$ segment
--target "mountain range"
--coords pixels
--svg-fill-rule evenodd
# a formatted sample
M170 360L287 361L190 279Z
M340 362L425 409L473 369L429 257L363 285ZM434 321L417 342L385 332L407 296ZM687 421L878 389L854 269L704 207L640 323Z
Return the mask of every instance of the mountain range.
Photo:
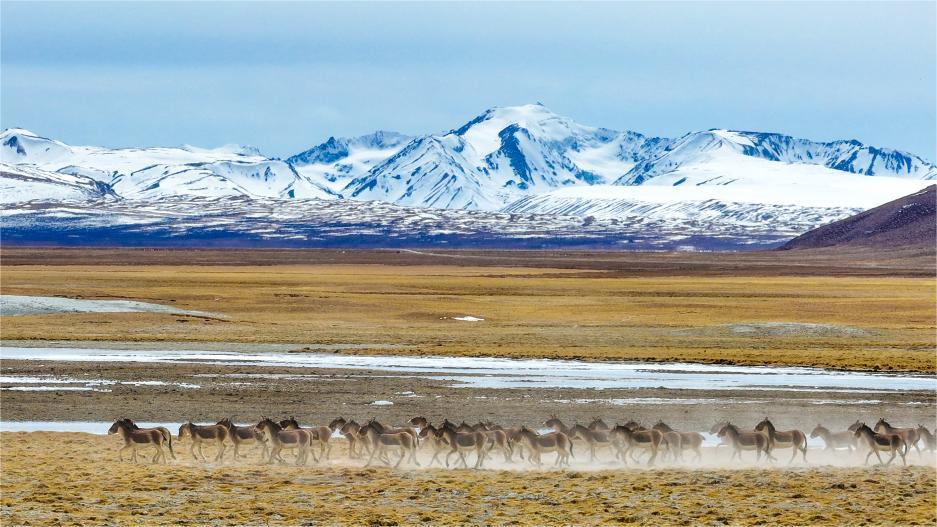
M916 191L937 177L937 166L911 153L865 145L855 140L817 142L779 134L715 129L689 133L679 138L650 137L637 132L590 127L558 115L538 103L520 106L492 108L451 131L413 137L385 130L354 138L335 138L284 159L265 156L255 148L230 145L210 150L188 146L169 148L109 148L69 145L19 128L7 129L0 134L0 202L13 205L38 202L65 203L82 208L111 206L118 201L144 204L200 198L234 207L257 199L289 208L291 202L336 200L356 202L386 202L417 213L424 208L502 212L512 216L563 216L630 224L667 224L669 233L685 231L687 235L718 236L720 232L753 229L761 234L796 234Z

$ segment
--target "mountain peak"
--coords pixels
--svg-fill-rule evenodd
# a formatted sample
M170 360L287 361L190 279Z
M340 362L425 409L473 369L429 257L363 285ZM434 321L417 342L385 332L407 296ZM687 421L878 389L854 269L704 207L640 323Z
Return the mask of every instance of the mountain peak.
M23 128L12 127L3 130L0 134L0 139L5 139L11 136L16 135L22 135L35 138L40 138L42 137L35 133Z
M330 164L343 161L357 151L365 151L384 150L389 151L388 156L393 153L392 150L398 149L411 140L411 137L394 131L379 130L372 133L350 138L330 136L326 141L309 149L288 158L288 162L298 166L316 164Z

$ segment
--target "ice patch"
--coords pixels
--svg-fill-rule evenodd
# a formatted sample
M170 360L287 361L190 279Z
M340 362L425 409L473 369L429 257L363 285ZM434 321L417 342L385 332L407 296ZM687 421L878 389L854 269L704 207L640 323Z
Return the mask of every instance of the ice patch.
M369 403L373 406L390 406L395 404L391 401L383 400L378 400L371 403Z
M104 379L85 379L61 377L0 376L0 385L4 390L23 391L51 391L55 390L78 391L95 391L110 392L110 389L98 389L96 387L121 385L132 386L174 386L185 389L200 389L200 385L188 383L175 383L156 380L134 381L120 381ZM67 384L84 385L80 387L70 386L54 386ZM4 386L9 384L22 385L27 386Z
M30 391L28 392L39 391L88 391L111 392L109 389L97 389L92 387L84 386L80 387L76 386L56 386L34 385L30 385L26 386L21 386L3 387L2 390L15 391Z
M38 431L57 432L76 432L105 435L113 422L77 421L0 421L0 432L34 432ZM140 428L148 428L164 426L171 430L176 429L183 423L166 423L136 422Z
M458 317L453 317L454 320L470 322L476 322L483 321L486 319L472 316L462 316Z

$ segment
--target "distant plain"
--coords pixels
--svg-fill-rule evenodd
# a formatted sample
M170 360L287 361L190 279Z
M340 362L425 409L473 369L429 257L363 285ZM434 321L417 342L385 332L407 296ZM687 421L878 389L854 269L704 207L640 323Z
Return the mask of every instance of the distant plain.
M348 352L558 358L592 360L634 360L811 366L861 370L933 373L937 368L935 353L935 280L926 268L910 266L892 270L879 262L831 264L825 259L804 259L803 267L783 266L785 254L680 256L672 253L637 255L561 253L546 261L550 267L513 267L511 252L433 256L390 252L297 251L283 264L275 251L103 251L45 252L28 249L4 249L2 270L3 294L137 300L221 315L217 318L146 313L98 313L5 317L0 333L3 340L162 341L271 343L308 344L395 344L393 350L366 347ZM454 320L462 315L485 319L476 323ZM718 266L736 272L712 272Z

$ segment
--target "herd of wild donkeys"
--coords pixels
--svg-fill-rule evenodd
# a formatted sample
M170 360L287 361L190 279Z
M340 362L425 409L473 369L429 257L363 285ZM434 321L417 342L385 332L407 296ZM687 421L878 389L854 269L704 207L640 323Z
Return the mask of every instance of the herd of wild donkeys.
M648 452L647 464L652 465L656 459L682 461L686 452L693 453L695 462L701 460L704 436L697 432L677 432L661 421L648 429L633 421L611 427L597 417L588 425L568 426L554 416L542 424L549 432L539 433L524 426L502 427L489 422L470 425L464 422L458 425L446 420L436 427L423 417L413 417L406 426L386 426L373 419L362 425L339 417L326 426L303 428L293 417L278 422L265 417L254 426L238 426L228 418L211 425L182 424L177 439L190 438L190 453L195 460L207 461L201 447L207 443L217 446L215 461L222 461L228 441L232 444L234 459L241 458L240 447L251 444L262 447L262 459L268 463L285 462L281 454L284 450L296 451L295 464L304 466L311 455L314 461L329 459L332 438L339 435L347 440L350 458L367 455L367 466L376 461L389 465L393 454L397 456L395 468L406 460L418 467L417 450L423 446L433 453L429 466L438 462L448 467L453 458L467 468L466 454L475 453L474 468L480 468L495 449L510 463L515 455L539 467L543 453L556 453L555 466L569 465L576 443L587 450L592 462L603 450L622 463L638 462L637 454ZM937 451L935 435L922 425L915 428L895 428L882 418L871 428L858 421L842 432L833 432L818 424L809 437L823 439L827 450L849 449L867 450L865 464L874 453L880 464L890 464L898 455L906 465L906 456L912 447L922 454L920 442L925 450ZM766 417L751 430L742 430L728 422L718 423L711 428L732 451L731 459L741 459L742 451L756 451L756 459L776 460L772 453L777 449L792 449L791 462L800 454L806 463L807 437L801 430L778 431ZM125 450L131 450L131 460L135 462L138 448L156 448L152 462L166 461L165 445L173 459L172 436L167 427L139 428L131 419L118 419L109 429L108 434L120 434L124 444L119 453L121 461ZM891 455L886 462L882 458L881 452Z

